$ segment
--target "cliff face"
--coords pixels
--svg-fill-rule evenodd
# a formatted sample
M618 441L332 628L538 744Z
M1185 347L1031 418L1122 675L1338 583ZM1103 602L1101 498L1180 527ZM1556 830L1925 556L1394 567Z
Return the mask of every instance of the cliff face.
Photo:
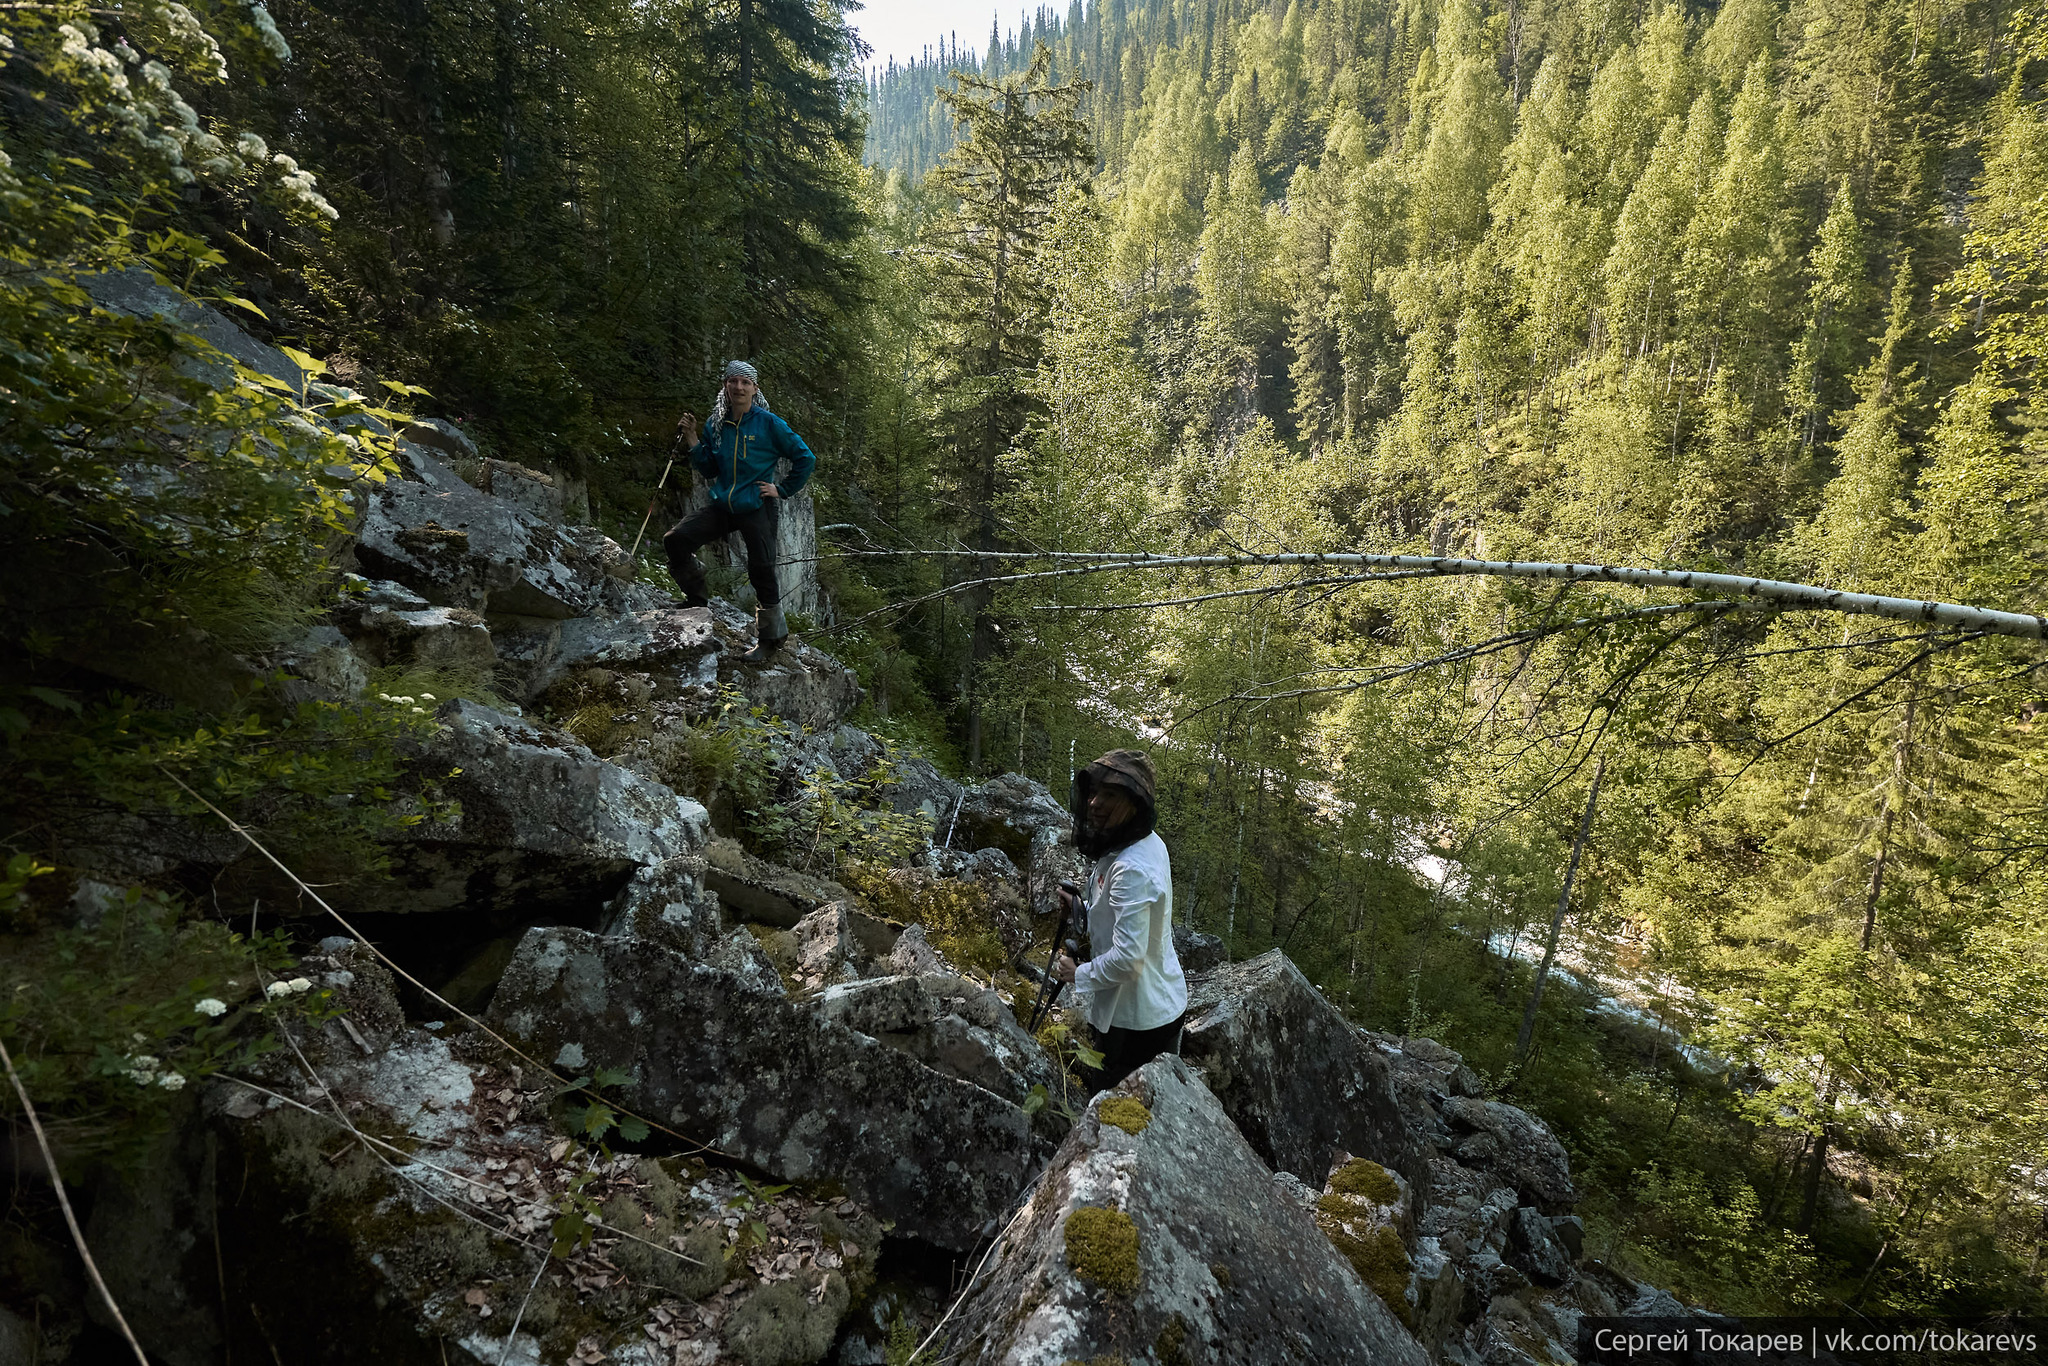
M346 593L321 622L246 670L283 669L305 695L353 700L376 671L419 670L488 681L498 701L408 697L437 723L410 755L409 772L441 781L460 808L390 833L388 879L284 874L237 839L181 821L126 820L114 839L79 830L66 859L84 884L172 879L292 918L304 988L326 999L257 1064L206 1085L142 1170L104 1178L90 1195L88 1240L145 1347L173 1366L282 1357L301 1362L899 1362L929 1332L971 1360L1568 1362L1579 1315L1676 1310L1670 1298L1584 1261L1567 1156L1540 1121L1485 1096L1450 1049L1356 1030L1279 951L1233 965L1207 937L1179 935L1194 978L1186 1046L1101 1097L1076 1088L1060 1033L1027 1034L1031 947L1075 858L1060 801L1016 774L965 788L844 724L861 694L852 672L808 644L749 669L747 615L723 602L691 611L649 583L544 473L480 458L453 427L422 423L402 435L403 478L361 490ZM748 853L729 838L765 802L801 805L825 785L933 832L849 886ZM738 698L760 710L757 781L704 804L680 793L713 719ZM77 1284L40 1324L0 1310L0 1335L59 1362L96 1305Z

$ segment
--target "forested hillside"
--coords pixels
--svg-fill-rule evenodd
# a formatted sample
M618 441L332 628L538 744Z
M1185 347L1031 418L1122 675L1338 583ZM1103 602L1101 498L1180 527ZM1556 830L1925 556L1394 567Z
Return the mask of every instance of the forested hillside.
M2037 0L1731 0L1721 8L1576 0L1110 0L872 75L833 0L219 0L129 8L0 6L0 645L0 809L6 812L0 1036L58 1141L50 1166L110 1190L191 1123L196 1092L332 1019L295 959L318 948L245 836L321 887L382 888L421 832L460 821L463 765L437 758L469 708L529 706L527 750L614 785L631 748L696 811L674 844L577 873L585 899L726 833L894 917L908 848L925 847L933 930L993 981L1022 960L960 907L998 913L944 812L877 808L902 758L960 813L979 779L1060 825L1006 770L1066 793L1073 766L1116 744L1152 752L1180 924L1221 936L1237 960L1280 948L1358 1026L1459 1050L1439 1079L1539 1113L1569 1146L1588 1258L1721 1312L2042 1312L2048 1265L2048 643L2048 462L2037 368L2048 349L2048 17ZM669 436L738 355L816 453L819 602L775 687L817 734L730 690L736 612L676 627L657 535L689 496ZM578 1078L488 1073L539 1151L610 1161L606 1068ZM479 873L467 965L416 925L387 931L487 996L522 930L594 923L605 906L504 906ZM0 1271L9 1302L87 1302L39 1167ZM517 554L426 516L384 530L431 603L360 557L367 512L432 491L517 529ZM1720 572L1810 586L1804 598L1584 572L1503 577L1505 560ZM564 630L638 631L639 612L675 628L565 682L547 683ZM828 780L840 720L860 726L869 777ZM1846 593L2001 609L1962 624ZM307 1141L280 1150L347 1185L361 1172ZM749 930L726 924L743 967L774 984ZM423 1048L425 996L385 1022ZM546 517L506 509L490 481L540 497ZM567 1167L549 1214L581 1218Z
M1217 556L1360 551L1718 569L1847 590L2042 612L2048 589L2048 460L2036 433L2048 166L2039 8L1852 0L1733 0L1721 7L1299 1L1287 5L1109 4L1035 20L1027 38L882 73L870 83L869 156L889 171L883 231L902 247L888 349L903 355L906 392L870 414L860 483L884 543ZM1247 948L1282 944L1364 1023L1434 1033L1483 1061L1494 1083L1560 1121L1610 1197L1610 1255L1660 1261L1718 1304L1986 1305L2037 1302L2048 1224L2035 1170L2048 1130L2036 1078L2048 1063L2048 900L2042 896L2044 660L2038 645L1694 595L1469 579L1374 584L1359 567L1125 568L1014 560L1000 572L960 559L905 573L895 592L969 585L907 626L934 696L960 695L968 759L1057 776L1112 736L1139 737L1163 756L1179 913ZM1601 779L1561 941L1643 1012L1630 1043L1588 1023L1585 996L1531 995L1578 822ZM1069 118L1091 147L1061 190L1008 174L1014 117L1031 89L1044 127ZM1000 455L948 413L998 413ZM1008 243L1007 279L953 242ZM1706 1071L1678 1061L1651 1019L1678 1026ZM1452 860L1446 889L1414 875L1424 855Z

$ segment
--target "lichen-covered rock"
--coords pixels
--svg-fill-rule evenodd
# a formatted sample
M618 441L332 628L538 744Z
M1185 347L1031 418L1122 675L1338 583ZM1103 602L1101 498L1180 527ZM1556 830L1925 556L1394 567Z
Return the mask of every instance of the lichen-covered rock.
M1095 1101L1065 1140L1021 1217L1003 1238L990 1269L961 1305L947 1346L950 1361L1041 1366L1091 1359L1260 1365L1283 1361L1425 1366L1425 1356L1379 1300L1363 1288L1307 1216L1278 1193L1268 1172L1191 1069L1171 1055L1159 1058ZM1144 1115L1104 1117L1120 1096L1141 1103Z
M1442 1114L1454 1131L1464 1136L1455 1151L1461 1164L1494 1172L1518 1189L1524 1201L1549 1214L1564 1214L1577 1202L1578 1194L1570 1176L1568 1154L1546 1125L1524 1111L1505 1103L1455 1096L1442 1105Z
M695 854L679 856L637 869L611 904L603 927L606 934L640 937L694 957L704 957L725 931L718 898L704 886L705 860Z
M607 579L631 572L623 550L594 528L559 528L515 505L471 487L433 457L414 448L407 463L421 477L387 481L370 492L357 535L354 555L370 576L398 581L435 605L542 618L571 618L601 607Z
M468 608L435 606L396 582L355 580L361 587L346 596L331 615L361 658L372 667L400 665L452 671L488 680L497 663L495 645L482 617Z
M490 1009L500 1026L550 1060L571 1049L581 1065L622 1068L634 1078L623 1094L637 1107L783 1180L834 1180L911 1236L965 1250L1028 1179L1037 1152L1029 1118L1018 1106L980 1087L947 1075L801 1005L749 990L728 973L649 944L563 928L529 930L499 986Z
M416 763L422 771L443 778L442 789L461 804L453 820L423 822L390 836L391 878L354 884L335 894L355 909L415 913L483 909L596 917L638 870L700 851L708 835L708 818L699 804L596 757L572 740L465 700L444 703L436 714L446 727Z
M1041 830L1070 831L1072 823L1068 810L1041 782L1015 773L1005 773L966 791L958 809L958 818L950 840L942 826L939 838L952 848L1000 848L1017 864L1027 864L1033 839Z
M852 895L838 883L792 870L754 856L729 837L712 838L705 850L705 885L718 896L731 918L791 929L803 919L828 903L849 901Z
M1061 883L1070 882L1080 886L1087 875L1088 861L1073 847L1070 829L1045 824L1033 833L1025 863L1026 899L1033 916L1052 916L1058 912L1058 892ZM1182 929L1175 926L1175 949L1180 950ZM1182 965L1188 971L1196 970L1188 965L1184 952L1180 954Z
M842 902L830 902L800 920L792 930L795 940L795 960L793 974L804 988L814 989L860 980L868 956L855 933L847 906Z
M553 476L509 461L486 459L481 462L482 490L547 522L560 525L564 516L563 491Z
M1508 1240L1514 1264L1538 1285L1562 1286L1572 1275L1573 1258L1553 1229L1550 1219L1531 1206L1522 1206L1515 1210L1508 1223Z
M1426 1201L1429 1181L1426 1158L1402 1118L1386 1062L1323 997L1291 961L1277 949L1241 964L1227 965L1191 979L1189 1007L1181 1054L1194 1064L1256 1152L1274 1168L1292 1171L1314 1186L1324 1183L1338 1151L1364 1156L1401 1173Z
M748 700L781 719L811 731L831 731L859 706L862 694L857 674L831 655L799 639L791 639L766 666L757 667L740 663L740 656L754 644L754 631L750 618L743 624L727 624L724 650L719 663L719 681L738 689Z
M898 814L923 814L934 822L933 840L943 843L967 789L943 774L925 758L905 755L897 760L895 781L884 789L881 795Z
M333 698L351 700L359 696L367 685L368 677L362 660L352 647L349 638L332 624L320 623L308 628L271 655L266 662L314 685Z
M706 696L717 681L721 645L709 609L667 605L624 614L599 612L563 621L551 640L526 663L522 686L526 697L535 697L557 686L578 671L592 669L627 670L648 675L654 684L653 697Z
M1220 936L1195 931L1184 926L1176 925L1173 931L1176 956L1184 971L1190 973L1206 972L1229 961L1227 947Z
M750 1188L739 1175L692 1160L610 1156L560 1135L550 1124L551 1078L480 1058L491 1050L473 1036L449 1043L411 1026L379 1022L390 985L381 968L346 942L327 941L301 965L325 982L341 979L357 1034L328 1025L299 1039L298 1053L272 1053L260 1075L265 1091L221 1082L204 1094L219 1160L192 1168L226 1256L227 1284L217 1284L211 1250L191 1287L207 1311L225 1301L231 1354L259 1359L288 1331L292 1361L334 1366L363 1361L428 1366L444 1361L563 1363L603 1360L625 1366L672 1366L673 1361L811 1361L830 1343L849 1304L872 1281L884 1226L844 1195ZM587 1236L544 1256L561 1215L574 1209ZM347 1124L386 1142L382 1149L351 1141ZM301 1053L318 1073L317 1083L298 1064Z
M1011 1008L996 992L949 973L936 972L925 975L891 975L828 987L811 1005L818 1013L902 1051L941 1072L969 1081L1021 1105L1039 1085L1051 1092L1059 1086L1059 1075L1039 1044L1019 1025Z

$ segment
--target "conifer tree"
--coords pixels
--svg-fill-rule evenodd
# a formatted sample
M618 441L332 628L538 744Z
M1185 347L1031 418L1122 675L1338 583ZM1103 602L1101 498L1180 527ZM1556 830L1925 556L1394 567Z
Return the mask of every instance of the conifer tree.
M932 179L933 192L953 202L935 221L925 248L937 289L934 309L947 336L937 377L942 424L952 450L965 530L980 550L996 550L1005 518L1000 462L1037 406L1029 384L1042 345L1048 284L1042 252L1059 190L1084 172L1092 156L1085 125L1074 114L1086 87L1050 84L1051 50L1041 44L1023 71L994 80L962 73L942 96L965 134ZM981 763L980 671L996 650L998 630L985 592L975 594L966 682L966 746L971 767Z

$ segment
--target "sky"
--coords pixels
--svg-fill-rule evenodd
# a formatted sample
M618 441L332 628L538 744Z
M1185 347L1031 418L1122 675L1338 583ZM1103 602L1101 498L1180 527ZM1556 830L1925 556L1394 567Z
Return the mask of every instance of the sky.
M991 19L998 9L987 0L870 0L851 15L852 25L873 48L868 65L886 67L892 55L900 62L919 56L927 45L936 46L939 37L957 32L962 44L977 51L986 45ZM1006 34L1016 31L1022 9L1012 1L1000 7L1012 10L1003 26Z

